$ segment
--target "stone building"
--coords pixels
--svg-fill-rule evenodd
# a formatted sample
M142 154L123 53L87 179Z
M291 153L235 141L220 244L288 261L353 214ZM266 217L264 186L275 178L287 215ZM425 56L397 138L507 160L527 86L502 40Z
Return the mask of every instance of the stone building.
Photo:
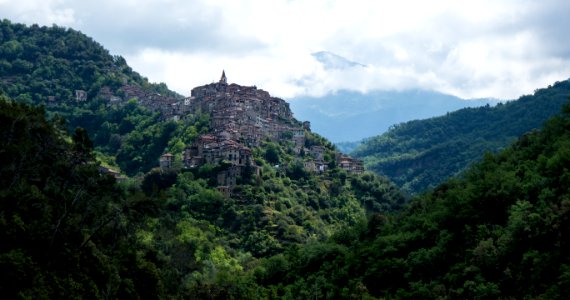
M87 100L87 92L83 90L75 90L76 100L76 101L81 102L83 102Z
M189 113L208 113L210 117L210 127L214 133L223 131L232 133L232 139L242 141L249 146L257 146L261 140L265 138L276 141L282 137L286 132L294 132L296 137L304 135L304 126L294 119L288 103L279 98L271 97L268 92L252 87L242 86L235 84L228 84L224 71L219 82L193 88L190 97L185 99L184 105Z
M231 191L245 171L250 172L259 172L258 168L254 167L251 147L257 147L265 141L281 142L286 141L292 142L294 152L301 157L305 153L303 164L308 171L315 173L322 173L328 170L328 164L325 160L326 147L315 145L309 148L305 148L305 133L310 130L310 122L300 122L294 119L288 103L279 98L271 97L269 93L254 86L243 86L228 83L224 70L219 81L192 89L191 96L179 101L172 101L159 95L142 95L148 99L142 102L152 109L159 110L164 116L178 116L182 117L186 114L195 114L208 113L210 118L210 133L199 136L184 152L183 160L186 168L196 168L205 164L224 165L224 169L216 174L217 182L224 193L229 195ZM362 162L336 152L339 166L351 173L362 173ZM161 158L161 168L168 168L167 157Z
M100 175L101 174L107 174L112 176L115 178L116 182L120 182L118 183L125 182L127 179L128 178L120 174L120 172L111 168L103 166L100 166L98 167Z
M165 153L167 154L162 155L159 160L159 165L162 171L163 170L171 169L174 160L174 156L170 153Z
M341 154L339 159L338 160L339 167L345 170L350 173L359 174L361 174L364 170L363 164L362 160L357 159L344 155Z
M315 145L317 146L311 146L310 151L310 155L316 160L323 160L324 158L325 149L323 146L319 146Z

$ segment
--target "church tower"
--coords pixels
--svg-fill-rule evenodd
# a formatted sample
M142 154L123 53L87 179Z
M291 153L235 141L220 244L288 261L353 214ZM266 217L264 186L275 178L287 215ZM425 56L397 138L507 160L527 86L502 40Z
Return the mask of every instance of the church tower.
M225 74L225 70L223 70L222 75L220 79L219 83L226 84L227 84L227 78Z

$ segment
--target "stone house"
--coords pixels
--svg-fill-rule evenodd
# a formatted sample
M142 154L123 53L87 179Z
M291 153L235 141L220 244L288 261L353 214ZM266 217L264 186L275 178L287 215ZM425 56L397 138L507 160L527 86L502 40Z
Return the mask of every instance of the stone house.
M314 145L316 146L311 146L310 151L310 155L316 160L323 160L324 158L325 148L322 146Z
M81 102L83 102L87 100L87 92L83 90L75 90L76 101Z
M317 172L322 173L328 170L328 165L322 160L318 161L316 161L316 168Z
M245 166L252 163L252 151L238 142L227 138L232 136L227 132L221 132L216 137L212 135L202 135L189 147L184 151L184 159L186 167L196 167L206 163L213 164L217 164L224 160L236 166Z
M220 186L235 186L237 183L237 178L242 175L242 168L238 166L230 166L228 169L221 171L217 174L217 184Z
M353 158L343 155L342 154L338 162L339 166L340 167L350 173L359 174L361 174L364 170L363 164L362 160L357 159Z
M172 168L172 164L174 160L174 155L170 154L172 153L167 153L163 155L162 155L159 160L159 165L161 169L162 170L166 170Z
M121 175L119 171L112 169L108 167L103 166L99 166L99 173L102 174L108 174L114 177L117 182L125 182L127 178L126 177Z
M307 171L315 173L316 171L317 173L317 167L314 161L312 160L308 160L303 162L304 167Z

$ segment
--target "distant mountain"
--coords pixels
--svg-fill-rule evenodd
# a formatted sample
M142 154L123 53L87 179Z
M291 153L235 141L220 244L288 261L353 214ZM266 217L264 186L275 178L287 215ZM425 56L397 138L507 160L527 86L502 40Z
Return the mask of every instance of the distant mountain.
M481 158L485 151L495 152L506 147L517 138L534 129L540 128L547 119L560 112L562 105L567 102L570 94L570 82L565 80L547 88L538 90L532 95L522 96L517 100L491 107L467 108L438 117L422 120L412 121L395 126L385 133L367 140L351 154L364 160L368 169L387 176L409 192L420 192L438 184L447 178L462 171L473 162Z
M359 146L362 142L362 139L361 141L349 142L339 142L335 143L336 148L343 153L350 153Z
M297 119L304 120L310 120L313 131L318 133L336 143L348 141L352 142L383 133L392 125L412 120L428 118L467 107L474 107L497 103L497 101L489 99L466 100L453 96L431 91L419 90L395 91L375 91L364 93L343 90L333 94L320 97L298 97L290 100L290 105Z
M356 62L350 60L346 58L330 52L326 51L317 52L310 54L323 65L325 69L343 69L355 67L366 67L366 65Z

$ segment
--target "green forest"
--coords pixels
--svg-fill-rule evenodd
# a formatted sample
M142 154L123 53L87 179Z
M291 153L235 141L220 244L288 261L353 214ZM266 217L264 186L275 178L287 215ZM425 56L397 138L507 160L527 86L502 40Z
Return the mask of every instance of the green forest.
M117 92L122 85L129 84L135 84L154 92L176 96L181 96L169 90L165 84L152 84L146 79L130 68L123 57L110 55L106 49L89 37L75 30L54 25L50 27L34 25L14 24L5 19L0 22L0 91L17 101L28 103L48 103L50 95L58 103L72 103L75 98L74 90L83 90L87 92L90 99L95 98L103 86L109 87L113 92Z
M533 95L524 95L517 100L490 106L463 109L438 117L422 120L417 120L395 125L387 132L381 135L364 140L351 154L364 160L367 169L388 177L404 190L410 193L420 193L438 185L454 175L458 175L471 164L480 160L487 151L495 153L507 147L523 134L541 128L544 122L558 113L570 95L570 81L564 80L545 88L536 90Z
M262 272L266 259L309 242L325 241L333 232L364 221L367 213L393 210L402 205L405 200L393 185L371 174L348 176L337 169L326 175L328 179L292 173L288 175L267 174L239 185L239 198L227 199L209 183L212 172L204 168L193 172L148 172L141 181L133 180L119 185L112 176L99 174L93 143L84 129L78 127L70 137L61 119L48 119L44 108L31 106L2 98L0 104L2 144L0 178L2 182L0 223L3 240L0 257L3 274L2 294L14 298L70 298L90 295L95 298L183 297L246 298L266 295L269 291L257 284L254 274Z
M137 85L148 92L176 95L163 84L151 84L87 36L71 29L13 24L6 20L1 22L0 119L0 294L9 299L344 299L564 299L570 292L569 224L570 220L570 103L557 103L567 82L536 92L558 111L542 126L538 123L524 133L507 132L513 142L485 154L463 172L453 176L418 196L411 197L387 178L367 171L362 174L348 173L336 164L333 145L315 133L307 132L306 145L322 145L329 170L319 174L306 171L293 152L292 141L264 142L253 150L253 161L259 172L243 173L229 198L216 188L216 172L228 166L223 163L188 169L178 165L166 171L158 168L158 157L167 152L178 154L209 128L208 114L191 115L181 120L165 119L131 99L114 105L97 95L104 86L111 86L118 93L123 85ZM100 172L100 165L121 171L124 181ZM88 90L88 100L78 103L70 90ZM515 102L502 105L500 109L516 111ZM17 59L27 63L28 70L19 72ZM85 65L92 66L91 73L80 72ZM52 73L40 73L37 69L52 69ZM54 104L46 97L57 97ZM489 111L500 108L480 108Z

